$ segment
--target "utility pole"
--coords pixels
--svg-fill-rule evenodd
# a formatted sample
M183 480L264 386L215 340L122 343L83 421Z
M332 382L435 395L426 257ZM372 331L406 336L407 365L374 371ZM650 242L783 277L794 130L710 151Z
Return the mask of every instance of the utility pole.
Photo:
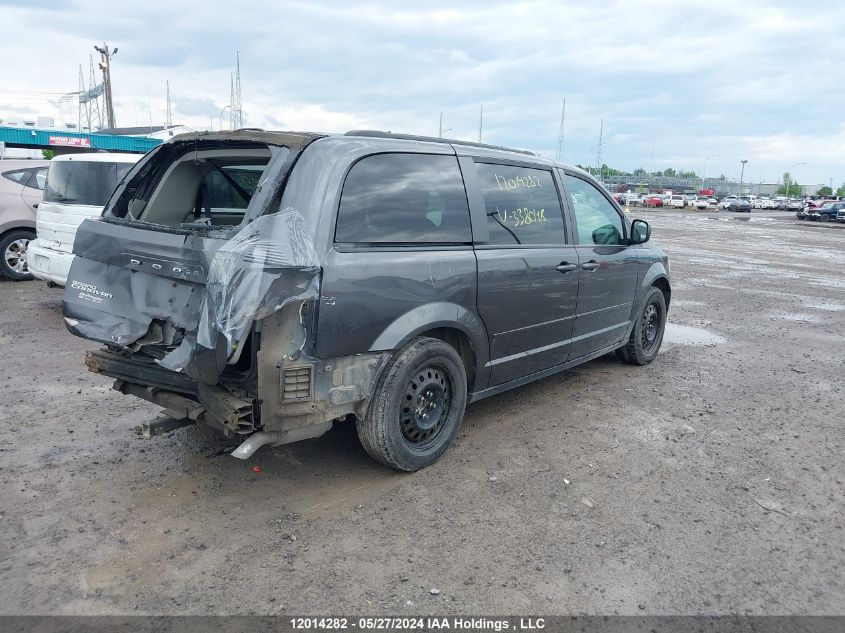
M103 78L107 125L110 129L116 127L112 95L112 88L110 72L110 65L111 59L118 51L117 47L110 51L105 41L102 47L94 45L94 49L101 54L101 60L98 67L102 70Z
M443 117L443 113L441 110L440 114L439 119L438 138L442 138L442 130L443 132L442 125Z
M481 104L480 109L479 125L478 138L478 142L481 143L482 141L482 136L483 114L483 104Z
M601 119L599 141L598 140L596 159L596 169L600 171L601 163L601 149L603 141L603 119Z
M172 116L171 105L169 83L169 79L166 82L166 122L165 124L166 128L170 128L172 125Z
M704 164L704 168L702 176L702 189L706 187L706 177L707 165L708 161L712 158L719 157L721 154L714 154L716 155L711 155L705 158Z
M652 136L652 143L651 152L650 167L648 177L648 192L651 193L651 182L653 174L653 165L654 159L655 141L654 136Z
M745 166L748 161L749 160L745 159L740 161L742 164L741 174L740 178L738 195L742 195L743 184L744 170Z
M565 111L566 99L564 98L563 100L560 123L559 130L559 134L556 155L556 161L559 162L561 161L563 156L564 140L564 131Z

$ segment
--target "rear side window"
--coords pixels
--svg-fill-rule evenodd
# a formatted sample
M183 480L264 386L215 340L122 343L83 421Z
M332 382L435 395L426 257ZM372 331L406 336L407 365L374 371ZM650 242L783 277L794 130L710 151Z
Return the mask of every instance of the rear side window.
M46 177L48 169L47 167L44 167L32 170L32 177L26 182L25 186L39 190L44 190L46 183Z
M565 243L565 232L559 197L551 171L508 165L477 163L476 167L485 207L490 236L490 243L494 245L559 245Z
M256 188L266 165L227 165L208 173L203 180L202 184L204 191L203 206L207 206L214 210L245 210Z
M450 243L467 243L472 241L468 206L463 181L455 156L392 153L369 156L356 163L348 173L341 196L335 237L337 242L385 244Z
M3 177L18 183L22 183L28 178L29 174L28 170L21 170L19 171L11 171L3 173Z
M49 202L96 206L102 207L125 174L132 168L133 163L120 163L65 160L67 161L53 161L50 166L43 200Z

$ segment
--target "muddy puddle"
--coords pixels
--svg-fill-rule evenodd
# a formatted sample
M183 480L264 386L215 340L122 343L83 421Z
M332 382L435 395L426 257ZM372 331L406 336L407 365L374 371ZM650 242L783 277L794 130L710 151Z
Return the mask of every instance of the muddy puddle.
M705 346L710 346L726 342L725 338L707 329L677 324L671 323L667 323L665 330L663 341L667 343L678 345Z
M833 312L845 311L845 305L837 303L829 302L814 302L805 304L808 308L827 311L835 311Z

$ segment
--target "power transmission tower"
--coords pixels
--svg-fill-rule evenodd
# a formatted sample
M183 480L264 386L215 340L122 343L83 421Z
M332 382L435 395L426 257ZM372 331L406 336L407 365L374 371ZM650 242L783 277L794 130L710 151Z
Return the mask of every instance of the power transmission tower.
M94 49L101 54L101 59L99 66L103 75L103 83L105 98L105 103L107 124L110 129L116 127L113 104L111 78L110 71L111 59L118 51L117 47L110 51L105 41L102 47L95 45Z
M78 118L77 129L82 130L83 128L83 122L90 131L91 127L90 106L82 99L86 91L85 82L82 65L80 63L79 68L79 85L78 90L79 94L78 101Z
M565 110L566 100L564 97L563 102L559 130L559 134L557 146L556 157L556 161L559 162L562 160L564 143L564 132Z
M103 128L102 109L99 104L104 92L104 87L102 83L98 83L94 63L93 56L89 56L89 73L87 85L83 73L82 64L79 68L78 117L78 129L85 127L90 131Z
M235 129L235 117L234 113L235 111L234 80L233 73L230 72L230 91L229 114L229 127L230 131Z
M235 91L235 101L233 106L233 110L235 114L235 119L236 127L232 129L242 128L244 126L243 119L241 85L241 81L239 57L239 51L236 51Z

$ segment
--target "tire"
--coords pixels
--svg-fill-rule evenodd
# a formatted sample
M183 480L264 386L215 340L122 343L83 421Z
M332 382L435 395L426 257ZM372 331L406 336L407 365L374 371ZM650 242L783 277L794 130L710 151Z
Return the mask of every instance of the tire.
M830 216L827 214L823 214L820 216L820 220L823 222L827 222L830 220Z
M430 338L417 338L394 354L378 379L366 415L357 421L357 431L361 444L371 457L385 465L400 471L412 472L433 464L444 454L458 433L463 418L467 400L467 384L465 368L460 356L452 346L438 339ZM428 419L429 414L437 417Z
M24 229L16 229L8 232L0 238L0 275L15 281L29 280L33 278L29 272L25 262L26 249L30 241L35 239L34 232Z
M617 350L617 356L629 364L644 365L651 363L656 357L661 346L665 328L667 312L665 297L663 293L659 288L652 286L647 294L643 308L638 316L628 341L625 345ZM654 328L648 327L653 324Z

